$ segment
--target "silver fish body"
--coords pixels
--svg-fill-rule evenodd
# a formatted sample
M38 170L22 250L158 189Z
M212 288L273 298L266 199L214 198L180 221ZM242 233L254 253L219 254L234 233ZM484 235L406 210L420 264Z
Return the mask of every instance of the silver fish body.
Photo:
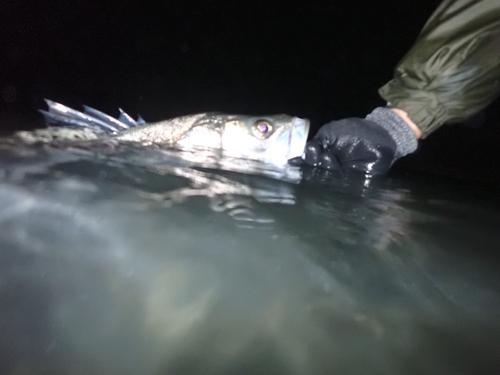
M79 128L87 128L98 134L115 138L119 140L137 142L147 146L153 144L168 145L183 149L206 149L217 150L220 156L256 160L276 165L285 165L289 159L302 156L309 131L309 120L281 114L277 115L261 116L232 115L217 113L204 113L179 117L154 123L146 123L140 117L137 122L121 110L121 116L117 119L86 106L83 112L76 111L61 104L46 100L50 111L42 111L49 126Z

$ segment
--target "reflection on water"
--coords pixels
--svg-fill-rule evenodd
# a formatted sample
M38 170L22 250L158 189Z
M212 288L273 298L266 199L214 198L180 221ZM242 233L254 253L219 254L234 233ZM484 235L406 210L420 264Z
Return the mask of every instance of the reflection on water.
M301 182L242 161L233 161L241 168L197 163L174 151L138 149L130 146L109 145L68 150L3 146L1 151L0 218L0 327L1 373L12 374L385 374L497 373L499 362L500 277L498 273L499 213L495 197L478 196L451 186L391 179L365 180L359 176L342 176L306 169ZM245 164L257 175L238 174Z

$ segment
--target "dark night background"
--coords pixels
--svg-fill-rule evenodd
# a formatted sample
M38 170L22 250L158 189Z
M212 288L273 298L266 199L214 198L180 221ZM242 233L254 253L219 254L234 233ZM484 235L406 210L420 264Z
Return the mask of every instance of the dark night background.
M115 116L119 106L134 116L139 112L148 122L204 111L259 114L282 113L309 118L312 122L311 135L325 122L351 116L364 116L377 106L386 104L377 95L377 89L390 79L395 65L410 47L427 19L440 1L362 1L358 0L321 2L257 1L163 1L159 2L77 0L73 1L41 1L11 0L2 2L0 17L1 42L0 47L0 131L4 135L16 130L43 127L42 119L35 109L44 108L43 97L80 109L84 103ZM500 108L498 100L485 111L486 119L481 127L445 126L422 142L418 152L397 162L391 173L404 174L412 170L485 184L500 186L500 170L496 153L500 139Z

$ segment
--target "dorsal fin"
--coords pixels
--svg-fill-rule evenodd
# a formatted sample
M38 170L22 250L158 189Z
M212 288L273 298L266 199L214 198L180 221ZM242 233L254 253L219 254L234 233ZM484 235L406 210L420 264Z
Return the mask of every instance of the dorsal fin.
M136 121L120 109L120 117L117 119L90 107L84 105L84 111L80 112L56 102L46 99L49 111L39 110L43 115L48 126L54 127L66 127L77 128L82 127L91 129L94 131L109 134L114 134L138 125L145 124L144 120L139 116L139 122Z

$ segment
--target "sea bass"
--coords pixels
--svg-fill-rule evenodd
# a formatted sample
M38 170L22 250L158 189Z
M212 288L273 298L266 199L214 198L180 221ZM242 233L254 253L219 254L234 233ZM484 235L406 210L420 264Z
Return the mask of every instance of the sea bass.
M39 110L44 116L49 128L68 128L84 130L91 134L95 134L94 138L109 137L124 141L138 142L146 146L155 144L160 145L167 145L182 149L208 149L217 150L220 156L256 160L275 165L286 165L288 160L302 156L307 138L310 124L308 120L282 114L276 115L260 116L233 115L218 113L206 113L184 116L153 123L146 123L140 116L137 121L121 110L118 118L112 117L92 108L84 106L84 111L80 112L47 99L48 111Z

